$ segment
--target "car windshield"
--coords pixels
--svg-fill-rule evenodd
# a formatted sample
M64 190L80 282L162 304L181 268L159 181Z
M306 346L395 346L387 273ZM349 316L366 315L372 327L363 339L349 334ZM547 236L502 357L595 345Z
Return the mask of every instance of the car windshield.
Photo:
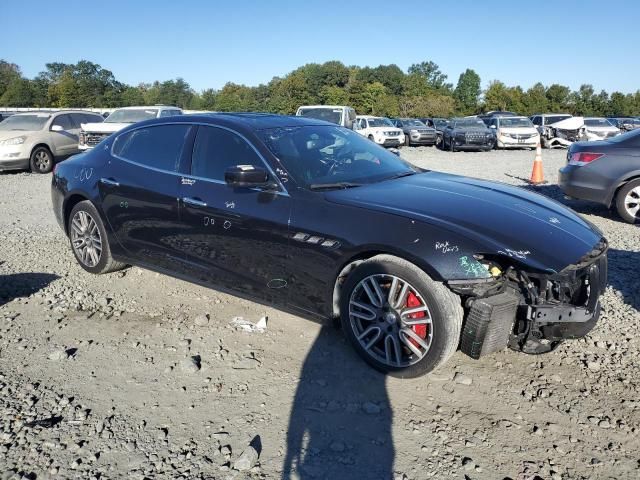
M613 126L607 119L603 118L586 118L585 117L584 122L586 126L597 127L611 127Z
M426 127L426 125L422 122L419 120L410 119L408 120L402 120L403 124L403 125L411 127Z
M120 110L116 110L103 121L106 123L134 123L145 120L156 118L158 111L157 109L122 109Z
M369 126L372 127L392 127L394 126L392 122L387 118L378 117L376 118L372 118L368 119Z
M442 129L446 127L449 123L448 119L434 118L433 121L434 126L439 129Z
M299 116L321 120L327 121L335 124L342 125L342 109L332 108L302 108L298 112Z
M547 125L559 122L560 121L565 120L572 117L570 116L572 115L556 115L554 116L547 116L545 119L545 124Z
M282 163L294 180L306 188L315 189L346 188L376 182L395 177L413 174L419 171L393 153L377 145L363 136L346 128L329 126L304 126L267 129L262 132L265 143L272 152Z
M504 117L499 119L500 127L511 128L533 127L532 122L528 118L524 117Z
M0 131L34 131L41 130L51 115L47 113L42 113L40 114L14 115L4 120L0 125Z
M467 119L461 119L455 120L455 122L454 126L459 128L460 127L479 127L486 128L486 126L484 122L480 119L473 118L469 118Z

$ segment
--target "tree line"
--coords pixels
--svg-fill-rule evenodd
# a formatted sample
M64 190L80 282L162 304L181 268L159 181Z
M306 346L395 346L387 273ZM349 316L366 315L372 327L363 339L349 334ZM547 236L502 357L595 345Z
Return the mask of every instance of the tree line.
M406 72L393 64L374 67L346 66L338 61L306 64L282 77L275 77L265 85L249 86L229 82L218 90L210 88L197 93L183 78L130 85L118 81L112 72L90 61L82 60L75 64L47 63L45 69L32 79L26 78L16 64L0 59L0 107L114 107L161 104L174 105L187 109L221 111L265 111L292 115L301 104L326 104L351 105L360 114L412 117L467 115L493 110L510 110L526 115L548 112L561 112L589 116L623 116L640 114L640 90L630 93L595 91L592 85L584 84L576 92L561 84L544 85L539 82L526 90L519 86L509 86L498 80L491 81L485 90L481 90L481 79L473 69L466 69L459 77L455 88L435 62L427 61L411 65Z

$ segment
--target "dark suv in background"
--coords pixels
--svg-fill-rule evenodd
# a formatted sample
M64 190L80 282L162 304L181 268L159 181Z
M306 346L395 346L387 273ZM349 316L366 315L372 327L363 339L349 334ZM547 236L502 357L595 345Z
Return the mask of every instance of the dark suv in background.
M476 117L467 117L463 118L455 118L451 119L448 125L444 128L441 147L449 150L453 152L457 150L465 150L488 151L494 148L496 140L495 134L493 130L488 128L482 120Z
M436 144L437 136L436 130L431 127L427 127L421 120L406 118L392 118L391 120L394 126L403 130L404 136L404 142L405 146L422 145L432 146Z
M443 129L444 130L448 124L450 120L445 118L437 117L420 118L420 120L427 126L435 129L437 137L436 140L436 147L441 145Z

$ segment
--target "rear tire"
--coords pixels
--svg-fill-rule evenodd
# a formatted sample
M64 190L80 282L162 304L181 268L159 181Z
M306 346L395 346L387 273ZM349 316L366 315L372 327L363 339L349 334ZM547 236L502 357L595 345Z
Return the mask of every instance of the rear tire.
M34 149L31 154L30 159L30 170L35 173L39 173L44 174L49 173L53 169L54 163L54 157L49 148L43 146L39 146Z
M124 268L126 264L113 259L104 225L97 210L91 202L84 200L74 206L67 220L67 229L72 250L76 259L82 268L91 273L98 274L110 273Z
M359 264L349 276L342 287L340 303L340 314L343 330L359 355L372 367L384 373L403 378L410 378L424 375L444 364L456 350L459 343L463 314L460 298L449 290L444 284L434 281L423 271L408 261L389 255L378 255ZM379 306L375 305L369 292L375 297ZM416 313L406 313L410 308ZM415 312L416 307L423 310Z
M640 222L640 179L635 179L625 184L618 192L615 199L616 209L621 218L626 222L632 224Z

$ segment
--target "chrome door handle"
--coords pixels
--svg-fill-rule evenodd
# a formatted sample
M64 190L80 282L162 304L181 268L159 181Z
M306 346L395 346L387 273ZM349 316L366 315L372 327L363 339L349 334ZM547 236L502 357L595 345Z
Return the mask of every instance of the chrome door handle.
M185 204L202 207L207 207L207 203L197 199L189 197L183 197L182 200Z
M120 186L119 182L116 181L108 178L102 178L101 177L100 182L107 185L116 186L116 187Z

